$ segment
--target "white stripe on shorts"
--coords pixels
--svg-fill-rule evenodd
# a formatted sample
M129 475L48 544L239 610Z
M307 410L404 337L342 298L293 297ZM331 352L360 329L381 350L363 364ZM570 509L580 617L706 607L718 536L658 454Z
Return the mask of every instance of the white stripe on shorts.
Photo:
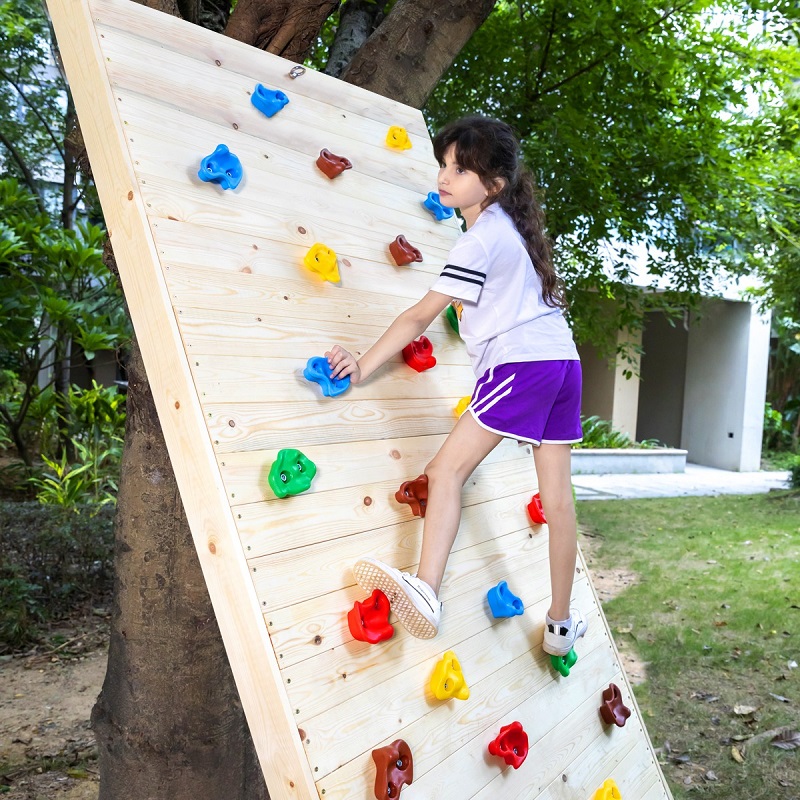
M479 408L514 380L517 374L512 374L485 396L471 406L475 413L482 413L490 408L501 398L497 398L488 406L479 410ZM502 396L504 397L514 388L510 385L508 389ZM489 375L488 383L493 379L493 375Z

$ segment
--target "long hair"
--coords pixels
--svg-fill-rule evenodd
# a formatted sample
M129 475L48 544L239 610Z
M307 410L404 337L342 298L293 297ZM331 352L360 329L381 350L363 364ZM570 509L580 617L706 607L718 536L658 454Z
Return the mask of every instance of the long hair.
M545 231L545 215L539 202L533 178L521 163L519 142L510 126L501 121L481 116L471 116L448 124L438 132L433 141L434 154L440 165L447 149L454 144L456 162L463 168L476 173L489 191L489 196L482 202L482 209L497 202L513 221L525 244L535 269L541 280L543 301L551 307L566 308L563 283L555 272L552 256L552 244ZM497 191L497 178L504 178L504 187Z

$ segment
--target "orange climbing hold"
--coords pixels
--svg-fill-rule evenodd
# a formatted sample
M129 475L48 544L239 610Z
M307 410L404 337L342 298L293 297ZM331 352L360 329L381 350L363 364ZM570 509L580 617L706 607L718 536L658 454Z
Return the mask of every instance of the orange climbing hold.
M428 480L427 475L423 474L416 479L404 482L395 494L395 498L399 503L408 504L411 509L413 514L420 517L425 517L428 495Z

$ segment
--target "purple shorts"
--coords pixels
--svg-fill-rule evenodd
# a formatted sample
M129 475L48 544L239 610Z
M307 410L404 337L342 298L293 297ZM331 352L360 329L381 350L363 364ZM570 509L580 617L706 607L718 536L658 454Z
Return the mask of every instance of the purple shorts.
M537 445L543 443L578 443L582 438L580 414L581 400L581 366L579 360L555 360L501 364L490 369L478 380L468 408L477 422L484 428L507 437Z

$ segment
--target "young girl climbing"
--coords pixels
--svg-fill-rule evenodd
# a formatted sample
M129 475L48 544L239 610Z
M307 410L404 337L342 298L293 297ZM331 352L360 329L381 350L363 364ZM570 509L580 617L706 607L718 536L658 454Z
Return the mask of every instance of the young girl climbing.
M569 605L578 546L570 464L571 444L582 440L580 417L581 375L579 358L563 312L563 290L552 264L551 247L544 230L544 215L534 195L532 179L521 164L519 144L508 124L484 117L469 117L446 126L434 139L434 153L440 165L437 185L442 205L459 209L467 228L450 252L443 270L423 299L399 315L360 360L336 344L326 355L335 378L349 376L354 386L366 380L382 365L423 332L452 301L460 316L459 332L465 342L477 380L469 406L425 470L428 480L428 497L420 559L416 575L407 574L368 556L354 564L355 579L368 593L379 587L389 598L393 612L412 635L431 639L438 631L442 607L437 595L460 522L462 489L470 474L504 437L532 443L540 495L549 526L549 559L552 599L546 618L543 649L552 655L566 655L588 627L582 613Z

